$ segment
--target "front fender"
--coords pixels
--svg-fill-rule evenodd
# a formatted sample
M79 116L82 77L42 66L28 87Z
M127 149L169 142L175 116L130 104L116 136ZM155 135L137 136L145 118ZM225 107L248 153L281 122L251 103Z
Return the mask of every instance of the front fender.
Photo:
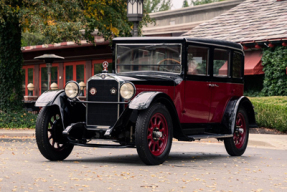
M141 92L129 103L129 107L130 109L141 110L147 109L150 105L156 96L160 94L164 94L161 92Z
M47 105L52 102L53 103L58 96L59 95L65 91L63 90L58 90L56 91L47 91L42 94L41 95L37 100L35 104L36 107L43 107Z
M63 126L63 130L64 129L69 125L72 123L81 122L85 122L86 113L86 109L85 105L81 103L71 102L69 100L62 89L57 91L47 91L42 94L38 99L36 102L35 106L40 107L44 107L57 106L59 109L62 121Z

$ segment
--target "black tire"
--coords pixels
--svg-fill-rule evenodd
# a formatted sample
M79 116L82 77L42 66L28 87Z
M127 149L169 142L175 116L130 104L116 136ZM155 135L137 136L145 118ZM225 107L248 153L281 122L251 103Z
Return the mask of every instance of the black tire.
M44 107L40 112L37 118L36 127L36 139L37 145L42 155L47 159L53 161L63 160L68 157L73 149L74 146L68 143L66 139L63 137L62 133L63 129L62 122L58 107L52 106L53 107L48 106L50 107Z
M171 148L173 135L173 126L170 114L165 106L159 103L153 104L146 110L140 113L137 119L135 131L135 141L138 154L140 158L145 164L150 165L155 165L162 164L167 158L169 154ZM154 125L157 124L157 126Z
M246 112L245 111L243 108L240 108L237 113L236 119L235 128L234 132L233 137L224 139L224 142L227 153L231 156L241 156L245 151L248 143L249 135L249 124ZM243 134L242 132L243 129Z

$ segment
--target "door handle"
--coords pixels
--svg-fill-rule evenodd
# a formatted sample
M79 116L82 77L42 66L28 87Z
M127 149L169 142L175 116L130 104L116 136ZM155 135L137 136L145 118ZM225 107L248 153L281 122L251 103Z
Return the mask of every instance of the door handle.
M216 84L208 84L209 87L220 87Z

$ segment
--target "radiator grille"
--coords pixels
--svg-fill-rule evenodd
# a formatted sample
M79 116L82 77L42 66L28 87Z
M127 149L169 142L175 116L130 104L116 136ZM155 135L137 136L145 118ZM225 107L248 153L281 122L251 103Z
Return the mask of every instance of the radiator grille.
M94 104L91 103L87 104L87 125L107 126L111 126L117 121L118 115L118 105L116 104ZM88 82L87 97L87 101L97 101L114 102L118 102L118 97L119 99L118 92L118 82L114 80L91 80ZM96 94L94 95L93 96L90 92L91 87L96 89ZM117 93L113 94L111 93L111 89L115 89Z

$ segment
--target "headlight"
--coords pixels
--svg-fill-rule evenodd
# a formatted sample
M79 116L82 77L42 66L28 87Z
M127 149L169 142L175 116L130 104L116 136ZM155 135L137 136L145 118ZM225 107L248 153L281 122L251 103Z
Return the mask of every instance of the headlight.
M65 94L71 99L76 98L74 97L78 96L79 91L79 87L78 83L74 81L71 81L67 83L65 87Z
M132 98L134 96L135 92L135 86L131 83L126 83L122 84L122 85L120 89L120 93L121 97L122 97L126 100L128 100Z

